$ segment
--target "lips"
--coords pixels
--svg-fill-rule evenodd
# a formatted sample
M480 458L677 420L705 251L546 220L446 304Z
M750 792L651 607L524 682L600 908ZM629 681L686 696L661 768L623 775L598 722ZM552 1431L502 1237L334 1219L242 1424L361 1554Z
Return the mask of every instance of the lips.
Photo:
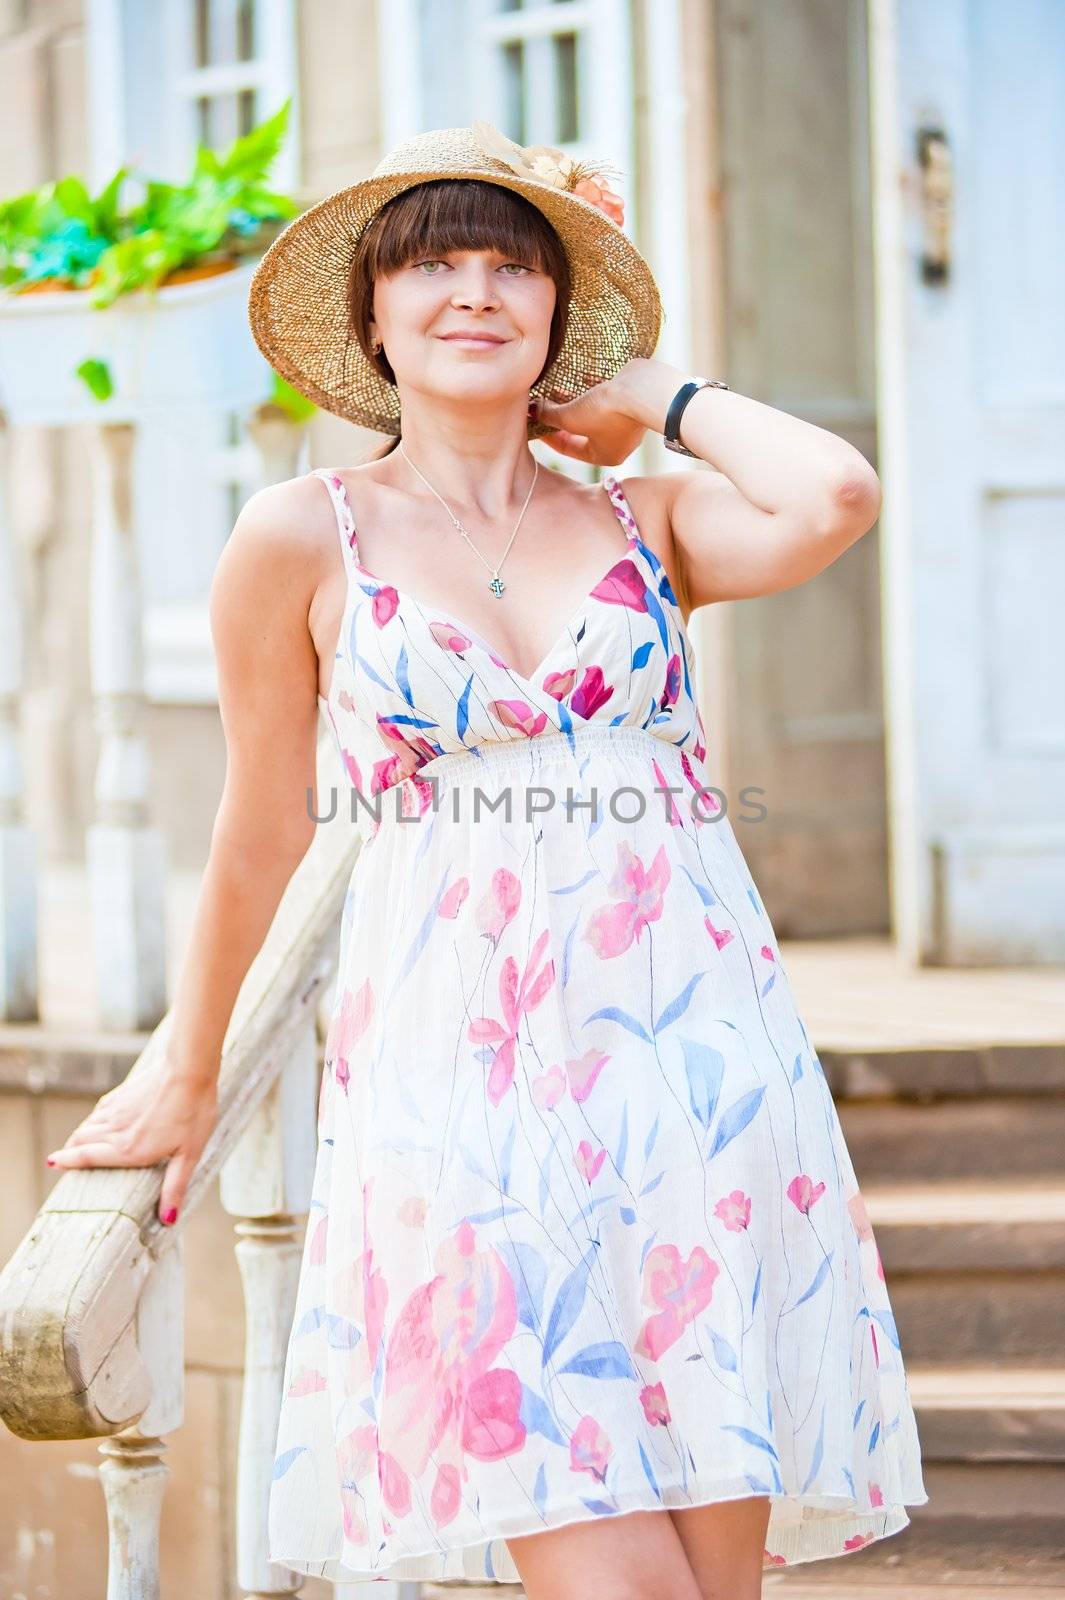
M506 342L500 337L479 332L459 332L447 335L441 336L447 342L475 343L485 345L496 345Z

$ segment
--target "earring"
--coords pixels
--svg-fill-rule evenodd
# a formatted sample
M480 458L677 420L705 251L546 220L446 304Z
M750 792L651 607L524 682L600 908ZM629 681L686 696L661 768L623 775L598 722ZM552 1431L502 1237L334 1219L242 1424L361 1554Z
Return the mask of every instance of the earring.
M374 354L378 354L382 348L382 341L378 339L374 339L371 343L371 347Z

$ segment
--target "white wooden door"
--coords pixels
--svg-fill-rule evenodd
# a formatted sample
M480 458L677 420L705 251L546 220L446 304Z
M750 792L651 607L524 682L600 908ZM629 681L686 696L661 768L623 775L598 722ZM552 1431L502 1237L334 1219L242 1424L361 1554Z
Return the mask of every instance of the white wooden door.
M1065 962L1065 299L1065 192L1060 167L1065 141L1065 5L1055 0L870 0L879 443L882 508L884 688L887 711L894 926L904 956L917 962L968 965Z

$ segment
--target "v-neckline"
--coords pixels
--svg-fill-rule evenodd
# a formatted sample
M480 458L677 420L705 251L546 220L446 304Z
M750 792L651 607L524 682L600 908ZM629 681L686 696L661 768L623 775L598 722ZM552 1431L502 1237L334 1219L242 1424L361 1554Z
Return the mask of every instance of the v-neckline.
M573 608L548 650L528 675L511 663L480 632L453 615L443 613L392 583L386 583L364 565L352 544L351 535L357 545L358 529L347 488L336 472L328 474L338 485L349 526L348 557L356 571L379 589L390 588L397 596L397 609L405 603L413 606L432 623L437 623L468 636L487 651L500 666L525 686L539 690L541 685L539 681L557 650L566 639L577 616L588 604L598 588L632 557L634 550L643 546L634 516L624 501L632 527L631 533L624 530L627 548L589 587ZM599 481L610 498L610 484L615 483L624 500L620 485L611 475Z

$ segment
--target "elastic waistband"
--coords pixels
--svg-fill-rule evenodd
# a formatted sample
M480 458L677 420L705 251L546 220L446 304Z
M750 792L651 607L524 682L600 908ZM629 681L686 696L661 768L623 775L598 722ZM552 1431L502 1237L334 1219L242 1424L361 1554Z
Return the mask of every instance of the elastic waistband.
M681 747L645 729L630 725L611 727L601 724L585 724L568 732L560 731L476 746L446 753L429 761L403 781L410 785L432 778L445 783L476 781L500 773L518 770L533 777L547 766L561 762L570 764L596 749L612 754L630 753L651 756L679 767L681 763ZM704 776L701 764L689 754L693 770L698 778Z

